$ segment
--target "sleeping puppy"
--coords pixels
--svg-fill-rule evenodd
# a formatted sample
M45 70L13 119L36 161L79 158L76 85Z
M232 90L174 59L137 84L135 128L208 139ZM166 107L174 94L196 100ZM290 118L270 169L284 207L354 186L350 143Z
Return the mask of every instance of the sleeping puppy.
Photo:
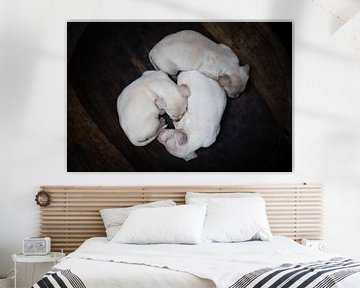
M178 79L178 85L187 85L191 91L191 96L188 100L188 106L187 111L179 122L174 122L175 129L165 129L161 130L157 138L160 143L163 144L169 153L177 157L188 161L197 157L195 151L202 147L208 147L215 142L217 136L220 130L220 123L226 104L226 96L224 91L215 80L211 79L196 71L187 71L179 74Z
M136 146L143 146L149 143L156 138L159 132L167 126L164 119L158 117L166 112L172 120L177 121L182 117L187 107L187 99L190 94L189 88L185 85L176 85L164 72L158 71L145 71L142 76L126 87L119 96L117 100L117 108L120 125L131 142Z
M191 30L184 30L179 32L169 35L164 38L153 47L149 54L149 58L154 67L171 75L175 75L180 71L196 70L213 79L217 80L224 89L230 98L237 98L241 92L245 90L249 76L249 65L239 66L239 59L229 46L222 44L218 44L199 33Z

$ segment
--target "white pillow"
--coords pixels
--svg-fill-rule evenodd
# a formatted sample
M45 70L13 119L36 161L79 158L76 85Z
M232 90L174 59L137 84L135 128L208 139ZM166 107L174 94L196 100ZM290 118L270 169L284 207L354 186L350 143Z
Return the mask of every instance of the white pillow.
M202 229L206 213L206 205L179 205L181 206L146 209L139 209L132 211L124 223L120 230L110 242L117 243L142 244L170 243L187 244L196 244L201 242Z
M176 206L175 202L171 200L165 200L163 201L159 201L142 204L126 208L116 208L102 209L99 211L102 217L104 225L106 229L107 237L110 241L119 230L131 211L137 209L142 208L165 207Z
M204 224L203 232L203 236L206 241L217 242L240 242L254 239L265 240L271 240L272 236L269 226L266 213L265 202L262 197L246 197L248 198L226 199L212 199L208 201L207 212Z
M233 193L205 193L187 192L185 198L185 203L188 204L206 204L212 199L224 198L226 199L239 198L254 197L258 197L261 195L258 193L253 192Z

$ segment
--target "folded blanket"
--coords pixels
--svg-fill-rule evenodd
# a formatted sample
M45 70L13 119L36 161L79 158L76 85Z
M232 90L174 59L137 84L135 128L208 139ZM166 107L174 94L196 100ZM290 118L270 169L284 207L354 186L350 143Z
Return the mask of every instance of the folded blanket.
M52 270L47 273L44 277L31 287L34 288L55 288L59 287L64 288L86 288L82 281L78 276L74 274L68 269L64 270L53 268Z
M228 288L244 288L248 287L255 288L279 288L283 287L290 288L330 288L336 286L334 285L352 274L360 273L360 263L351 259L339 258L334 258L327 261L319 261L294 265L295 264L284 264L275 268L265 268L246 274Z

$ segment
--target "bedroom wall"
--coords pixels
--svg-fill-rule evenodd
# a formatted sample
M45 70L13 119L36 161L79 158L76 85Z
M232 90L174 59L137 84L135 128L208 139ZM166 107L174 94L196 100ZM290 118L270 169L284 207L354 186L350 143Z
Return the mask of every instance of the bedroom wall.
M360 240L360 117L358 111L360 104L360 66L353 54L352 45L342 33L331 35L337 20L331 14L315 5L312 1L223 1L220 8L217 1L206 1L206 7L194 2L156 0L152 1L107 1L106 5L99 1L1 1L0 6L0 99L1 151L0 250L0 275L11 268L10 254L21 251L22 238L38 234L39 209L34 203L34 196L41 184L88 185L222 185L286 183L323 183L325 188L325 237L329 242L329 251L360 259L360 251L357 247ZM295 36L294 41L294 130L294 160L293 173L138 173L66 173L66 46L65 21L69 19L151 19L294 19Z

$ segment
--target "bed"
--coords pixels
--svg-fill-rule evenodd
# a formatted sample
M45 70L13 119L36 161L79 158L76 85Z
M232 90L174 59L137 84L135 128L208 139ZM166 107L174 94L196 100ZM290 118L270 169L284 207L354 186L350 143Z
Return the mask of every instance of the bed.
M61 278L67 287L138 287L142 288L153 287L163 288L168 287L196 287L203 288L218 287L222 288L237 287L360 287L360 263L352 261L330 254L313 250L301 245L286 237L276 236L271 242L255 241L228 244L220 243L211 243L196 245L175 245L171 244L143 245L112 244L103 237L96 237L88 240L73 253L69 255L52 269L57 272L69 270L74 273ZM245 281L255 272L264 272L259 275L259 279L264 279L269 273L277 270L279 272L261 286L257 286L249 281ZM349 264L338 271L341 272L330 277L322 277L320 267L334 267L334 264L342 265L345 263ZM318 277L313 279L312 286L305 286L306 281L315 274L304 275L298 279L299 272L312 267L318 267ZM287 273L288 278L281 280L283 284L291 276L296 280L292 286L270 286ZM42 280L32 287L46 287ZM289 264L305 263L304 267L296 267ZM56 279L50 279L56 288ZM71 282L76 277L80 277L77 281ZM70 279L70 284L63 279Z
M301 238L320 239L322 235L322 206L321 185L291 185L287 186L197 187L79 187L48 186L42 188L53 197L50 206L43 208L41 214L42 233L54 237L53 250L63 247L68 252L75 250L56 265L33 287L149 287L216 287L220 288L251 287L352 287L360 287L360 263L352 259L347 259L339 256L310 249L298 243ZM180 204L185 202L185 193L190 191L214 193L259 193L266 201L266 211L273 236L270 241L253 240L234 243L224 243L202 242L196 245L174 244L154 244L148 245L114 243L105 237L86 237L95 231L101 230L93 223L98 218L85 214L105 207L125 207L130 206L127 201L134 201L138 199L139 203L168 199L173 199ZM82 240L77 240L81 234L81 229L85 231ZM79 216L74 221L75 213L86 213ZM58 215L61 211L63 219L59 222ZM119 202L114 203L115 193ZM102 202L95 201L102 195ZM78 221L84 221L80 229ZM103 205L112 201L112 205ZM105 236L103 227L101 236ZM54 217L51 224L50 217ZM57 233L63 236L56 237Z

